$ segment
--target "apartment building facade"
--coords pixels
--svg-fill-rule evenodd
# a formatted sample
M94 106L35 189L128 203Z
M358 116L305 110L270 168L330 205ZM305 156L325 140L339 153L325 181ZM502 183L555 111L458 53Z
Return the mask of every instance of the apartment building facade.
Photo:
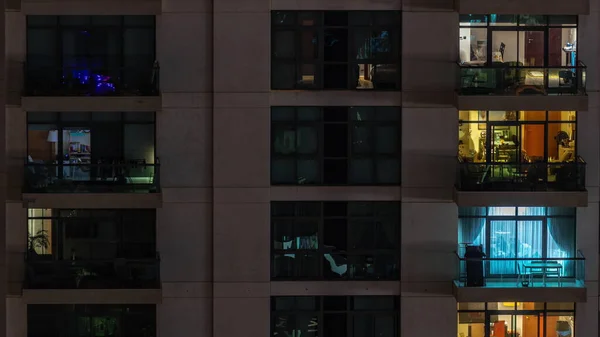
M147 0L113 1L13 0L5 2L5 51L4 104L3 203L5 265L0 279L7 306L0 313L0 330L12 337L79 336L325 336L419 336L502 337L599 336L598 286L600 146L598 108L597 30L600 17L597 1L375 0L245 0Z

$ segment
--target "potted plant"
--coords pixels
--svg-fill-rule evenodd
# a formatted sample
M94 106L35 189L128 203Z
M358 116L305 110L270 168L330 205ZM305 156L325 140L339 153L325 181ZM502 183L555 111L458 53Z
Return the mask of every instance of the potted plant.
M42 229L37 232L33 235L30 233L28 237L28 253L30 259L33 256L48 255L44 253L49 247L49 240L48 231Z

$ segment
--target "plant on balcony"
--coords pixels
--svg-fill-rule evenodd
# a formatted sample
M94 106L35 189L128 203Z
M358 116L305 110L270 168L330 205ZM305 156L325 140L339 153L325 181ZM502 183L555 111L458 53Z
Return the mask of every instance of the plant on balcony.
M50 241L49 240L48 231L43 229L38 231L35 235L29 235L28 240L28 254L33 255L38 255L45 254L45 251L48 249Z

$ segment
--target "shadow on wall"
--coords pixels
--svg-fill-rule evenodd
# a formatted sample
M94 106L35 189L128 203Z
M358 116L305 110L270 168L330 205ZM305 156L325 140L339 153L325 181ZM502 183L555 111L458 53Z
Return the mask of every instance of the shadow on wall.
M452 295L452 282L456 277L458 266L458 262L454 254L454 250L456 250L456 244L449 239L449 241L434 241L416 244L407 244L402 246L402 269L401 273L402 287L402 292L423 293L441 295ZM403 232L410 230L405 228Z

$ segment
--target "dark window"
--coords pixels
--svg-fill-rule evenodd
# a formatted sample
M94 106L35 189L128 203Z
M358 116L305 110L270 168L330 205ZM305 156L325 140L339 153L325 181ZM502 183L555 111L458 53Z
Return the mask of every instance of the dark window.
M400 204L396 202L272 202L271 207L272 237L272 279L298 279L395 280L399 279L399 252L400 233L399 220Z
M154 16L27 16L27 65L26 70L27 78L27 93L33 95L146 95L157 94L151 91L157 88L157 70L155 66L156 55L155 50L155 23Z
M399 11L327 11L323 12L301 11L273 11L272 16L272 89L357 89L398 90L400 86L400 76L401 16Z
M392 296L354 296L350 297L336 296L326 296L324 297L273 297L271 301L272 315L271 333L272 337L291 336L316 337L323 336L372 337L394 337L399 335L399 298Z
M146 337L156 337L156 307L152 305L27 305L27 336L32 337L46 337L67 336L88 337L111 336Z
M400 183L400 146L401 136L400 107L272 107L272 133L271 182L275 185L396 185Z
M118 209L109 210L91 209L28 209L28 238L26 284L28 288L52 289L69 288L85 288L89 289L108 288L157 288L159 284L159 267L156 249L156 211L149 209L122 210Z

